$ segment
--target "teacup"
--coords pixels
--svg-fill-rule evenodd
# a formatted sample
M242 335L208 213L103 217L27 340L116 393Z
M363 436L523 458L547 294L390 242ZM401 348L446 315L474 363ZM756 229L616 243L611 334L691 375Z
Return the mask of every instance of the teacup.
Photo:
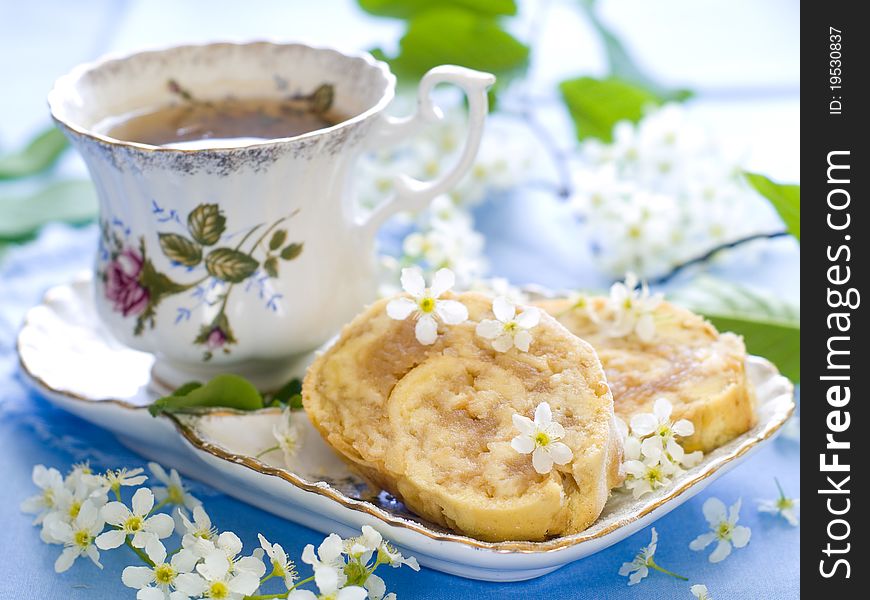
M299 370L308 355L331 337L376 295L374 241L379 226L396 211L422 209L432 198L452 188L469 169L478 150L487 109L487 89L495 81L492 75L454 66L434 67L419 83L417 114L401 119L384 114L394 95L395 79L387 65L366 54L350 54L298 44L257 43L219 43L146 52L80 66L58 80L48 97L51 114L84 158L98 192L102 233L95 265L96 306L105 325L123 344L156 354L154 378L170 386L224 372L239 372L265 387L277 386ZM194 148L157 146L109 137L103 124L115 116L156 109L176 101L178 81L199 99L304 97L327 85L334 108L348 119L300 136L262 141L201 142ZM403 140L442 115L431 99L431 90L440 83L456 84L466 94L469 114L466 141L456 166L435 180L426 182L401 175L392 195L367 215L355 204L354 167L361 153Z

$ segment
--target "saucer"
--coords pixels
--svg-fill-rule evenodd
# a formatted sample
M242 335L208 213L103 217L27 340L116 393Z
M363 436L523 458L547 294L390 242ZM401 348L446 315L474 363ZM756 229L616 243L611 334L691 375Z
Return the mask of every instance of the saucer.
M793 386L767 359L751 356L747 359L747 374L757 396L758 424L743 435L705 455L701 463L674 479L672 485L635 500L630 494L614 492L598 520L584 532L540 542L519 541L485 542L447 531L414 515L389 494L370 488L347 468L309 423L303 410L293 413L302 443L299 453L290 457L265 450L274 443L271 431L282 415L276 408L247 413L219 408L206 414L151 417L145 407L163 393L151 378L154 357L119 344L101 324L95 312L91 279L84 276L49 290L40 304L29 311L16 343L23 373L36 390L54 404L114 433L122 443L149 459L159 461L243 501L326 534L332 532L348 537L368 523L426 567L469 578L492 581L514 581L535 578L621 541L676 508L773 439L794 410Z

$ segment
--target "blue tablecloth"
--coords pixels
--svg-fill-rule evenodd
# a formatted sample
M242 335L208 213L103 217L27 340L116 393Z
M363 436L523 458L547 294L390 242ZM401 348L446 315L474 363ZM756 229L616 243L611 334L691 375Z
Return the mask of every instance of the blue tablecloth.
M799 598L799 529L756 511L756 499L775 497L775 475L787 490L796 494L799 487L799 444L781 438L711 485L708 489L656 523L659 536L658 563L691 579L687 584L654 572L638 586L628 587L626 578L616 574L622 562L631 560L638 549L649 542L649 528L604 551L537 580L507 584L482 583L450 576L424 568L421 572L388 569L385 575L388 587L402 598L507 598L552 597L586 599L648 598L665 599L691 598L690 583L705 583L716 599L774 600ZM132 555L122 549L104 554L104 572L81 560L67 574L55 575L52 568L60 547L42 544L28 516L18 512L19 501L35 492L30 480L32 466L38 462L65 470L75 463L89 459L96 468L144 466L145 461L120 445L110 434L56 408L23 386L14 351L14 335L25 309L38 301L44 289L89 266L96 237L94 228L76 229L52 225L33 243L9 253L0 266L0 454L3 466L0 487L0 522L3 528L3 542L0 546L0 598L60 598L75 599L134 598L134 591L122 585L119 574ZM257 545L256 534L263 531L270 540L280 542L297 561L305 544L322 540L322 535L241 503L211 489L208 485L195 481L193 490L204 502L217 527L237 532L249 550ZM689 551L688 542L708 528L700 507L709 496L717 496L728 504L743 497L742 523L752 528L752 541L718 565L707 562L707 553Z
M657 522L659 563L692 579L686 584L657 573L630 589L616 571L649 541L649 528L600 553L537 580L511 584L490 584L461 579L433 571L387 570L387 586L402 598L509 598L548 597L590 599L645 598L690 600L689 583L706 583L715 599L791 599L799 597L799 530L755 511L755 499L775 497L774 475L795 495L799 487L799 445L779 439L677 510ZM64 470L85 459L98 468L144 466L144 461L120 445L110 434L57 409L23 386L14 350L14 338L25 310L37 302L45 289L90 266L97 236L94 228L76 229L52 225L33 243L10 252L0 259L0 522L0 598L133 599L136 593L122 585L119 574L130 556L122 550L104 553L104 572L82 561L62 576L52 570L60 547L44 545L17 504L35 491L30 481L32 465L42 463ZM48 0L38 3L0 3L0 72L11 89L0 97L0 141L9 146L20 144L47 120L43 97L55 76L105 51L204 39L277 36L366 48L397 38L401 27L391 20L365 20L350 0L312 3L258 0L255 10L231 0L180 3L169 0L83 0L74 3ZM786 97L752 94L752 87L790 78L789 24L797 21L775 4L742 7L726 2L706 4L702 15L690 2L641 10L640 4L611 2L605 8L628 28L646 62L666 76L678 64L682 82L695 87L730 85L749 92L743 102L699 95L698 105L721 134L743 144L752 139L751 168L787 179L796 177L796 145L797 87L785 85ZM553 199L528 197L502 200L497 210L482 210L477 226L486 234L494 274L555 287L599 286L597 279L563 208L546 204ZM250 552L258 531L281 543L297 561L305 543L317 543L323 536L222 495L201 483L192 483L194 493L204 501L217 527L238 532ZM712 495L730 504L740 496L744 501L741 522L752 528L752 542L716 566L707 562L706 554L689 551L688 543L707 528L700 506ZM731 265L730 277L761 285L795 298L799 290L798 257L793 241L779 240L754 264ZM552 43L534 58L536 81L546 90L566 74L602 72L601 55L581 44L569 52ZM682 29L715 42L707 51L685 55L682 39L673 42L674 54L668 54L661 34L672 29L675 15L687 20ZM562 40L584 42L585 25L577 22L571 2L553 3L558 15L552 19ZM734 27L764 23L764 53L723 36L722 18ZM71 158L61 167L61 173L83 176L81 163ZM730 58L717 66L710 56Z

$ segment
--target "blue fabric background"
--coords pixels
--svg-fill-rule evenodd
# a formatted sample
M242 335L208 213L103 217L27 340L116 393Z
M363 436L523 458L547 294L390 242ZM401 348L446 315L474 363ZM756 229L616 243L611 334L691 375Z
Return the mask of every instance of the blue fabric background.
M660 538L657 559L664 566L691 578L687 584L656 573L631 589L616 570L649 541L649 528L602 552L535 581L491 585L429 571L389 570L384 573L388 588L403 598L453 598L691 599L690 583L705 583L716 599L778 600L799 598L799 530L755 510L755 499L775 497L774 475L791 494L799 489L799 444L781 438L716 482L709 489L656 523ZM120 445L110 434L57 409L23 387L14 350L14 338L25 310L38 301L45 289L90 266L96 241L95 228L75 229L51 225L33 243L10 252L0 260L0 572L0 600L19 598L114 599L135 597L135 592L123 586L119 574L131 557L123 548L103 555L104 572L81 560L64 575L55 575L52 568L60 547L44 545L17 504L35 491L29 479L33 464L40 463L66 470L75 462L89 460L97 468L145 466L143 460ZM0 141L5 147L19 144L48 120L43 98L53 79L74 65L106 51L213 38L281 36L365 48L400 35L398 25L388 20L364 20L350 1L291 2L272 0L235 4L229 0L144 0L48 0L26 3L0 0L0 70L5 92L0 97ZM762 53L753 43L749 60L737 41L718 54L741 61L739 91L725 99L700 93L695 105L712 116L710 124L753 144L755 169L785 178L796 177L797 162L789 159L800 90L781 83L790 63L773 67L766 59L781 60L775 49L787 46L790 0L765 3L721 3L698 10L724 13L706 23L690 1L646 9L639 3L604 2L614 14L646 10L645 16L630 15L624 22L646 48L660 48L668 42L655 33L673 26L672 14L695 21L683 33L716 39L723 19L742 28L755 24L766 29L756 42L774 45ZM482 208L475 217L486 238L494 274L555 287L601 286L564 207L531 193ZM298 559L304 544L320 542L321 535L238 502L198 482L191 484L219 528L238 532L249 551L262 531ZM689 541L708 528L700 510L704 500L713 495L730 504L740 496L744 501L741 523L752 528L752 542L716 566L708 563L705 554L688 551ZM779 240L753 260L730 261L717 267L719 274L771 289L786 297L797 297L799 252L792 240ZM715 76L716 85L734 84L734 70L723 64L700 63L692 72L693 54L686 54L680 36L679 65L686 71ZM569 61L534 58L542 89L557 81L556 67ZM572 54L569 68L601 72L600 56ZM84 176L80 162L70 155L60 167L60 175ZM753 94L752 86L773 78L777 95Z

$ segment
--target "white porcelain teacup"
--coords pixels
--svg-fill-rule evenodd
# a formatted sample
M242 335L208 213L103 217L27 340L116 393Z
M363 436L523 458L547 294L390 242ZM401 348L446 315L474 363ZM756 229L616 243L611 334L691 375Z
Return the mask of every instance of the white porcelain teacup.
M77 148L87 164L99 196L102 235L95 266L96 299L101 318L115 336L127 345L156 354L155 377L170 386L228 371L244 374L266 387L279 384L298 369L304 357L334 335L341 326L376 296L374 241L378 227L395 211L420 209L435 196L452 188L469 168L478 149L487 110L487 90L494 76L454 66L436 67L420 82L417 114L406 118L388 117L384 111L394 97L395 79L386 65L365 54L351 55L305 45L258 42L177 47L82 65L58 80L48 97L52 115ZM176 100L168 81L180 82L198 98L216 101L228 96L257 98L311 93L325 83L334 89L333 107L348 118L338 124L293 137L258 141L201 143L194 149L150 145L108 137L104 124L116 116L157 109ZM356 161L363 152L402 140L441 116L429 93L439 83L454 83L466 93L469 108L468 131L463 152L455 167L435 181L424 182L404 176L397 180L394 194L365 218L355 202L353 173Z

